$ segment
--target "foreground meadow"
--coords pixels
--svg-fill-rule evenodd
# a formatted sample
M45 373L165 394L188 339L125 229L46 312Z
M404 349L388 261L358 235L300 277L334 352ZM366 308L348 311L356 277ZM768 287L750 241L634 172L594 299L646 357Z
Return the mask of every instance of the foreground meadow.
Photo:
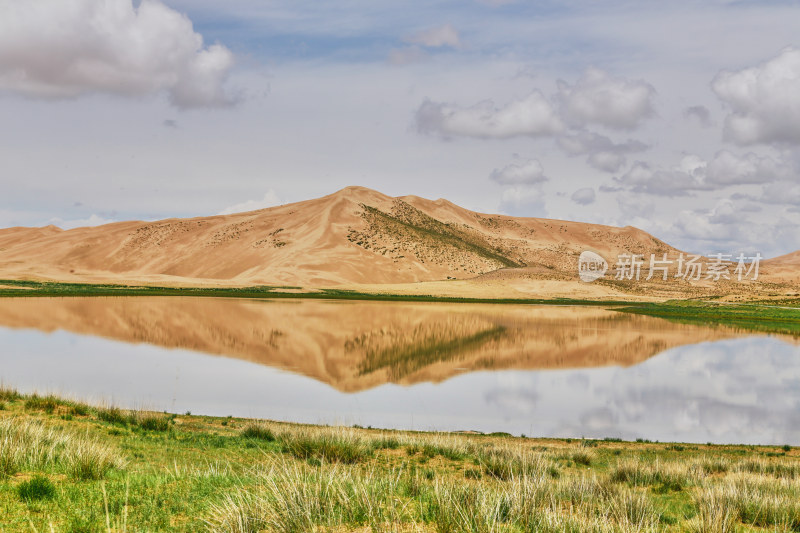
M790 447L687 445L608 440L534 439L497 435L434 434L294 425L250 420L120 410L111 406L95 407L54 397L25 396L5 388L0 391L0 531L61 531L68 532L123 531L297 532L320 531L522 532L545 531L704 531L800 531L800 456Z

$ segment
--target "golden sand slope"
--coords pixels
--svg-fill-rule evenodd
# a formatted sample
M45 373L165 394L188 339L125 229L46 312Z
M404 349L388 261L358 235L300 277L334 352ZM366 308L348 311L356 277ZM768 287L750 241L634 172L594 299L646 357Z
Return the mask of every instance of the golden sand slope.
M797 287L800 283L800 250L795 252L765 261L763 266L768 270L770 278L775 280L793 284Z
M28 277L67 280L215 281L232 283L319 286L355 283L383 284L469 278L500 268L535 264L553 273L572 266L577 253L588 247L611 256L620 251L673 250L641 230L539 219L476 214L444 200L431 201L411 196L396 199L366 188L350 187L322 198L247 213L187 219L170 219L154 222L124 222L66 231L53 227L0 229L0 278Z
M146 343L169 348L181 348L241 359L302 374L348 392L368 389L386 383L408 384L441 381L462 373L481 370L574 368L637 364L667 349L682 345L746 335L731 329L677 324L659 319L613 312L598 308L477 304L349 302L302 300L261 301L237 299L153 297L108 298L46 298L0 299L0 327L33 328L43 331L65 330L80 334L99 336L131 343Z
M394 198L363 187L348 187L329 196L267 209L231 215L145 222L132 221L64 231L52 226L41 228L13 228L0 230L0 279L44 279L66 281L170 284L175 285L297 285L305 287L345 287L374 289L391 286L397 292L457 293L462 295L616 297L659 293L657 287L651 290L611 283L583 284L577 280L577 255L588 248L612 261L621 253L678 255L679 251L641 230L536 218L523 218L475 213L442 199L434 201L412 196ZM782 283L797 271L796 258L784 264L777 258L765 271L775 268ZM689 285L671 282L662 296L689 291ZM427 288L411 285L421 282L435 283ZM474 280L449 285L449 279Z

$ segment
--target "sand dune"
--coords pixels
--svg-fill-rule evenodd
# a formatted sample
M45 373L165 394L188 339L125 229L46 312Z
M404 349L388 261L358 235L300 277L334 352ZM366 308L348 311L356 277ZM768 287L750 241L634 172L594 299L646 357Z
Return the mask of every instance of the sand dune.
M768 270L770 278L775 280L794 285L796 288L800 288L800 250L795 252L764 261L764 267Z
M147 283L182 285L284 285L310 287L344 287L381 289L393 286L396 292L419 292L421 283L432 293L482 294L535 296L640 297L706 290L702 285L677 284L645 290L621 283L581 284L577 279L577 258L583 250L592 250L611 260L621 253L678 255L679 251L642 230L575 222L482 214L467 210L443 199L433 201L414 196L391 197L363 187L349 187L321 198L246 213L151 222L132 221L64 231L52 226L41 228L12 228L0 230L0 279L39 279L92 282ZM773 260L763 271L766 277L774 270L779 281L789 280L798 267L796 254ZM447 280L469 280L451 286Z

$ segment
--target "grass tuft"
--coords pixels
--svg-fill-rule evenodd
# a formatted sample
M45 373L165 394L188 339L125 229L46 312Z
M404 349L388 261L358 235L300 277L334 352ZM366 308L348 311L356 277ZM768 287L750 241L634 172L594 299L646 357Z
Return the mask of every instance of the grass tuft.
M342 432L332 434L301 432L291 434L287 433L281 434L280 439L283 451L299 459L316 459L321 461L351 464L362 462L370 458L373 453L373 448L365 441L351 434Z
M271 429L262 424L254 423L249 423L242 431L240 435L244 438L260 440L268 442L276 441L277 437Z
M20 483L17 487L17 493L20 499L27 503L35 501L54 499L56 495L56 488L49 478L41 475L37 475L31 479Z

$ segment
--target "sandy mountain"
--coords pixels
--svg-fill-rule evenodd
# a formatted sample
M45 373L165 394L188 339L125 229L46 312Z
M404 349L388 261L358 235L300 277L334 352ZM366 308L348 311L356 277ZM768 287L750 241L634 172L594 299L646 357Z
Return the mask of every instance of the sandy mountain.
M23 278L82 281L140 282L195 285L204 284L247 285L259 284L313 287L390 287L398 293L409 284L447 280L474 280L469 282L443 282L429 290L433 293L486 293L560 295L606 297L624 293L631 288L611 283L581 284L576 280L577 259L582 250L594 250L612 263L620 253L677 255L679 251L645 232L633 227L614 227L576 222L483 214L467 210L443 199L433 201L414 196L391 197L363 187L349 187L321 198L240 214L149 222L133 221L63 231L52 226L41 228L13 228L0 230L0 279Z
M633 251L668 251L672 248L640 230L531 218L520 218L474 213L444 200L432 201L413 196L393 198L363 187L349 187L322 198L242 214L142 222L125 222L63 231L51 226L44 228L13 228L0 231L0 274L4 277L32 277L62 279L146 279L154 277L229 281L241 283L299 284L308 286L347 283L402 283L453 278L467 278L502 268L533 265L559 270L573 260L571 256L588 246L610 255L624 248Z
M777 281L782 281L795 284L800 284L800 250L795 252L764 261L764 265L770 274L769 276Z

